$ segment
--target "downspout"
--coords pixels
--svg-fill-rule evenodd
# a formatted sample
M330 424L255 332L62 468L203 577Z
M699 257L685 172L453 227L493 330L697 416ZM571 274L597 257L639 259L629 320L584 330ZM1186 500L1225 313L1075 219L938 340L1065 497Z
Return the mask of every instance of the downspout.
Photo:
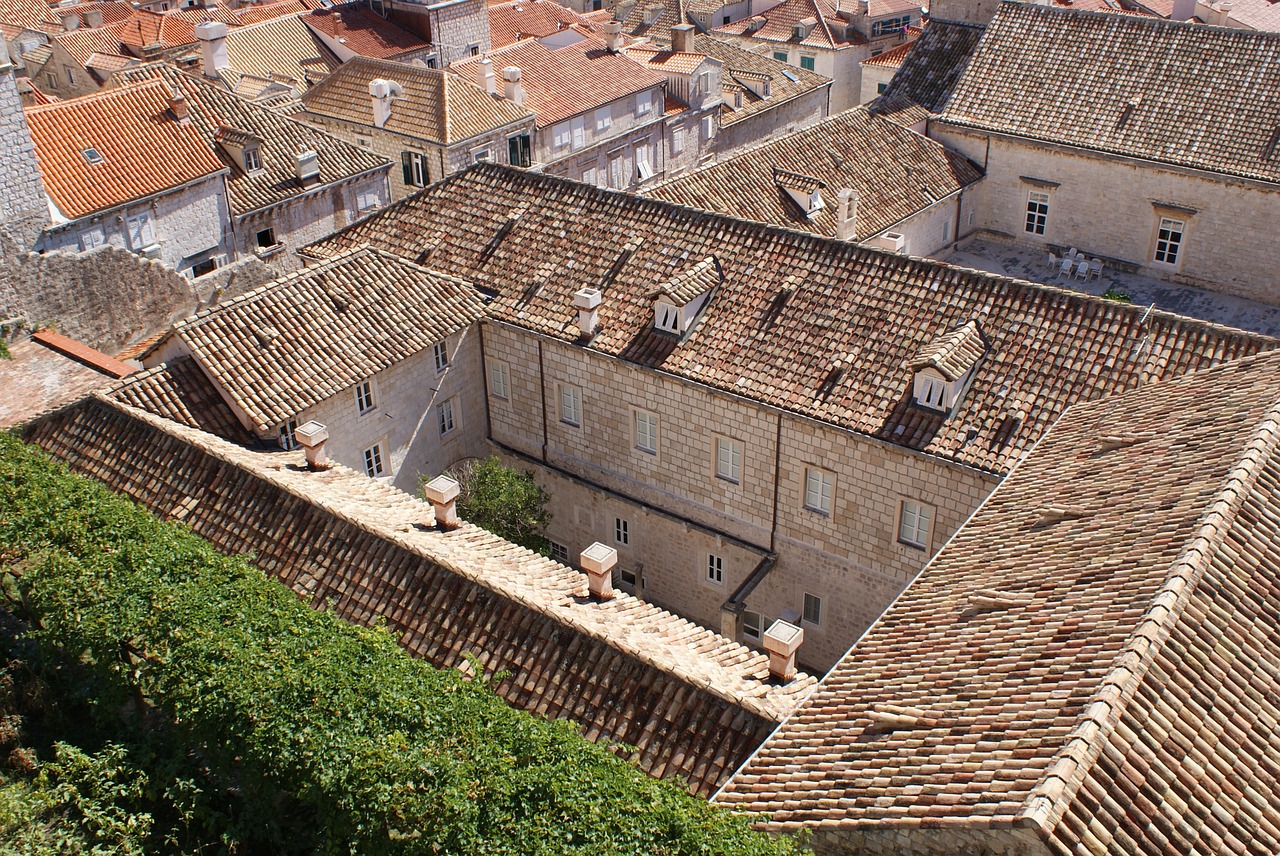
M771 554L776 552L776 538L778 526L779 488L781 449L781 442L782 414L780 410L777 415L775 446L775 461L773 487L773 503L769 550Z
M484 335L483 330L484 322L482 318L476 326L481 354L482 387L484 394L486 422L486 441L493 442L487 367Z
M543 350L543 344L540 338L538 344L538 355L539 377L540 382L543 438L541 449L541 462L547 464L548 436L547 403Z

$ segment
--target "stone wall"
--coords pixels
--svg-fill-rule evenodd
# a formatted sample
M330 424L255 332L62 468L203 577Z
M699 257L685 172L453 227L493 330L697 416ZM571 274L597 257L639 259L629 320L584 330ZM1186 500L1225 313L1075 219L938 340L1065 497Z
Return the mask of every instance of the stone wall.
M665 138L662 111L663 96L661 89L654 89L655 109L645 117L635 117L635 96L616 100L609 105L612 117L612 126L607 132L595 133L595 110L584 115L587 129L585 146L577 151L553 145L555 126L539 129L534 144L534 161L545 165L544 170L547 174L566 177L597 186L623 189L637 185L636 149L642 145L648 149L649 162L655 174L651 181L659 181L665 168ZM615 160L620 171L620 183L610 178Z
M48 221L48 207L33 143L23 112L7 50L0 46L0 163L4 163L0 175L0 227L6 237L21 250L32 246L40 230Z
M744 147L798 131L815 123L828 115L829 86L823 86L769 109L728 125L721 125L713 145L713 151L720 160L731 157Z
M430 17L432 43L438 48L442 66L446 66L458 60L474 55L470 49L473 45L477 53L483 54L492 49L491 36L487 5L485 0L458 0L450 4L440 4L431 8Z

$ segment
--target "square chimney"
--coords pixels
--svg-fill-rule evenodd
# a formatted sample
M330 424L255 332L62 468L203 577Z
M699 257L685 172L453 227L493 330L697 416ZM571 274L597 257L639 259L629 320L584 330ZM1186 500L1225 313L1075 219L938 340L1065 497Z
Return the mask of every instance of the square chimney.
M770 676L785 683L793 680L797 672L796 661L796 652L803 642L804 634L801 627L779 619L770 626L763 636L763 645L769 655L769 664Z

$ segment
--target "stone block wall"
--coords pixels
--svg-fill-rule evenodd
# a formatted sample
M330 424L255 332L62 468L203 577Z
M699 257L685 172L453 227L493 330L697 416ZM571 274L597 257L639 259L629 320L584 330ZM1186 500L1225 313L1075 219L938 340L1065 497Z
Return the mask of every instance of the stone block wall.
M473 54L467 49L471 46L476 46L480 54L487 53L492 47L487 5L485 0L460 0L451 4L437 6L430 11L431 39L438 49L443 67Z
M5 166L0 172L0 228L19 250L32 246L40 230L48 221L48 206L33 142L25 118L8 56L0 56L0 162Z
M829 86L824 86L803 94L791 100L726 126L721 124L713 145L713 151L718 159L725 159L738 153L744 147L798 131L815 123L828 115Z

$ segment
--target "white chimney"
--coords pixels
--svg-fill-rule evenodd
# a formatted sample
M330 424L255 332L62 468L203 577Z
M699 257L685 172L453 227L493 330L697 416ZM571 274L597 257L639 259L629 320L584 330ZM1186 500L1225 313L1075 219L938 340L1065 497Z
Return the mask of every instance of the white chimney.
M671 37L673 50L677 52L688 53L694 53L694 35L695 29L693 25L688 23L683 23L671 27Z
M1233 9L1233 3L1229 0L1223 0L1218 4L1217 13L1217 24L1220 26L1229 26L1231 13Z
M603 29L607 50L612 53L617 53L621 48L622 38L621 34L622 22L612 20L607 22L603 25Z
M455 529L461 524L456 511L456 500L460 492L460 486L457 481L447 475L440 475L430 481L424 486L423 491L426 498L433 506L436 525L443 530L448 531Z
M228 29L226 24L218 21L206 21L195 25L194 29L196 38L201 42L201 57L204 76L218 78L218 72L230 67L225 41Z
M840 241L857 240L856 223L858 204L858 193L850 188L844 188L837 193L838 205L836 236Z
M1180 21L1187 21L1196 15L1196 0L1174 0L1170 17L1171 20Z
M477 65L477 70L478 84L490 94L497 95L497 86L496 75L494 74L492 61L486 56L480 59Z
M523 106L525 94L521 82L521 71L519 67L509 66L504 69L503 75L504 81L504 97L519 106Z
M763 636L763 645L769 655L769 669L771 677L782 682L788 682L794 679L797 671L796 662L796 652L803 640L803 631L801 627L779 619L772 624Z
M373 79L368 85L368 90L372 100L373 121L376 127L383 128L391 116L392 83L384 79Z
M308 467L312 471L328 469L329 464L324 445L329 438L328 428L324 425L312 419L295 429L295 440L303 447Z
M602 301L602 294L597 288L585 287L574 294L574 305L578 310L578 318L580 338L587 339L593 336L598 326L598 308Z
M99 8L93 8L84 10L83 17L84 26L91 28L101 28L103 25L103 11Z
M614 595L612 584L612 572L617 563L618 555L616 549L596 541L580 553L580 565L587 574L589 591L591 596L601 601L611 600Z
M320 169L318 161L318 153L313 150L307 150L295 155L295 174L298 180L303 183L320 177Z

